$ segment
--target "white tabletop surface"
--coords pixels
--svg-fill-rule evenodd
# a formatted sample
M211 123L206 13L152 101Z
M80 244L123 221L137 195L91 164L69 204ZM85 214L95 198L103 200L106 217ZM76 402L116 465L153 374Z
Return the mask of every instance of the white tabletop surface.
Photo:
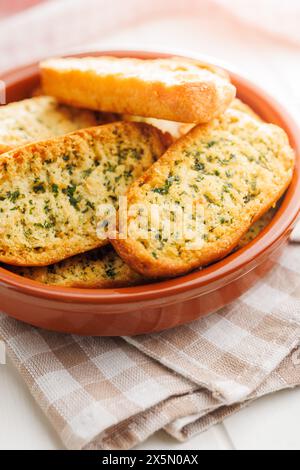
M300 59L298 51L290 51L276 44L275 50L269 41L255 49L255 40L246 33L244 38L237 38L234 31L226 31L222 40L208 40L211 24L199 18L191 20L177 18L157 21L108 37L96 46L103 48L118 47L123 49L127 47L138 48L158 49L179 47L187 50L219 57L233 64L251 79L255 80L263 86L267 85L267 89L288 106L290 111L300 119ZM178 443L162 432L157 433L137 448L144 449L296 449L300 449L299 423L300 419L300 388L283 392L258 400L245 409L225 420L223 424L217 426L185 443ZM0 365L0 449L63 449L63 445L51 426L38 407L12 364ZM198 39L195 45L195 38L202 34L203 42Z

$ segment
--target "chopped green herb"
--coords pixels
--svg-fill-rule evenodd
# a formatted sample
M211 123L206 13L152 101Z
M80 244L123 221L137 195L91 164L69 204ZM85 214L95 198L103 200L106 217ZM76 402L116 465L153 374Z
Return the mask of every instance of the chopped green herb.
M124 178L127 179L131 178L132 176L132 170L125 170L124 173Z
M83 171L83 177L86 178L91 175L91 174L93 170L90 168Z
M69 185L67 188L63 189L63 193L67 195L70 203L77 211L78 209L78 203L80 202L80 198L75 198L74 195L76 191L76 185L72 184L73 185Z
M177 176L169 176L166 180L164 185L163 187L157 188L152 189L152 192L164 195L168 194L171 187L174 182L179 182L179 177Z
M112 163L108 161L105 165L104 174L107 172L111 172L114 173L116 171L117 165L113 165Z
M232 185L231 183L227 183L223 185L223 191L227 193L228 193L232 192L230 190L232 189Z
M105 272L107 276L108 277L112 279L114 279L115 278L117 273L116 272L115 267L111 264L110 264L106 267Z
M247 195L243 197L244 203L246 204L250 202L252 198L251 194L247 194Z
M207 144L207 148L210 148L217 144L217 141L213 141L215 140L208 142Z
M91 209L95 210L95 206L94 203L90 202L92 201L87 200L86 203L86 208L81 212L83 213L87 213L89 209Z
M19 190L17 190L13 192L7 192L7 198L13 203L15 203L18 198L20 197L20 193Z
M37 183L33 186L33 190L36 194L39 193L45 193L46 191L45 187L43 183Z
M68 171L69 175L73 175L73 170L74 172L75 165L69 164L67 165L66 166L66 170Z
M50 201L48 199L45 203L44 207L44 211L45 213L49 213L51 211L50 204L49 206Z
M193 169L197 171L202 171L206 168L205 167L204 163L201 162L197 159L196 159Z
M216 203L214 201L209 194L204 194L205 199L210 203L212 204Z
M54 192L56 198L57 194L58 196L59 189L57 184L52 184L51 189L53 194Z

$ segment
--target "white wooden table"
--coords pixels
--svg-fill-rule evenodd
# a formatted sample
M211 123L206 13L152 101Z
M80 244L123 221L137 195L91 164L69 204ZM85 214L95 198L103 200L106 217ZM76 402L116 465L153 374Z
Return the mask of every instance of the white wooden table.
M116 47L123 49L127 47L142 49L146 48L154 50L165 48L180 48L190 51L219 57L233 64L251 79L255 80L288 106L291 112L300 119L300 60L299 51L289 50L267 39L263 45L258 38L245 31L245 37L238 36L235 31L218 24L218 18L214 18L212 22L205 18L188 19L184 18L159 20L142 26L126 30L105 39L93 47L105 48ZM300 449L300 389L281 392L259 400L237 414L225 420L224 424L219 425L183 444L179 444L161 432L157 433L137 448L144 449L295 449ZM0 365L0 449L62 449L63 445L38 407L10 362L6 365ZM212 32L218 30L217 36Z

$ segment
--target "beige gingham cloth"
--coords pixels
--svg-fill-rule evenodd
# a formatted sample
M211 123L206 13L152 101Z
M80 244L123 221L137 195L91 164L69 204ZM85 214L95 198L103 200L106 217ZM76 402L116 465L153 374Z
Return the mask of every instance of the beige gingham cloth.
M0 318L0 336L6 343L8 352L36 400L54 426L66 447L70 449L129 449L141 442L157 430L162 428L177 439L183 440L205 430L259 397L279 390L300 385L300 247L296 242L287 247L280 261L271 273L233 304L214 314L185 326L156 334L127 338L108 338L82 337L52 333L34 328L9 318L3 314Z

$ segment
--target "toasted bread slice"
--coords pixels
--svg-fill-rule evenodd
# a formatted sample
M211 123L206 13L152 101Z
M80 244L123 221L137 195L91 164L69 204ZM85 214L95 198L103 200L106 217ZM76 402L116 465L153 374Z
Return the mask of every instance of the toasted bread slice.
M50 140L24 146L2 155L0 159L0 234L0 261L10 264L25 266L39 266L52 264L74 255L105 245L106 240L99 240L96 233L96 210L100 204L117 204L117 198L125 193L128 186L146 170L166 149L166 137L157 129L147 124L120 122L83 130Z
M35 281L49 285L65 287L94 289L97 288L107 288L126 287L140 284L145 281L143 277L132 270L129 266L124 263L111 246L93 250L89 252L75 256L50 266L42 267L25 267L5 266L11 271L17 274Z
M77 106L98 110L135 115L188 123L201 123L206 122L225 111L235 97L235 88L230 82L227 73L213 66L198 61L175 57L164 59L147 60L128 58L105 57L61 58L47 60L41 63L42 86L45 93L55 97L60 101Z
M94 250L67 259L56 264L44 267L32 267L4 266L9 270L19 275L47 285L76 288L85 288L89 289L106 288L126 287L148 283L150 281L131 269L110 246ZM247 233L241 238L237 250L247 245L257 237L271 221L276 211L276 208L272 208L250 227Z
M275 208L272 208L267 212L258 220L252 225L245 235L241 238L237 247L237 250L246 246L260 235L261 232L269 225L275 214L277 210L277 207L273 207Z
M16 147L24 145L36 141L44 140L72 132L82 128L92 127L107 121L109 117L104 114L97 113L87 110L82 110L60 104L52 97L42 96L13 103L0 107L0 153L6 152Z
M196 268L207 265L225 256L233 250L253 223L272 207L285 191L291 181L295 159L294 153L289 144L287 136L283 130L274 125L262 123L242 112L229 109L225 114L207 125L198 125L169 148L165 154L137 181L128 190L128 236L124 239L113 239L112 242L121 257L135 270L148 277L164 277L175 276L186 273ZM194 229L195 208L204 221L200 230L194 232L194 238L189 233L178 233L178 224L171 224L170 206L174 216L174 208L181 207L186 213L188 208L192 207L188 228ZM159 221L157 217L149 222L147 231L140 230L140 212L135 212L134 207L142 205L147 216L155 205L161 210Z

